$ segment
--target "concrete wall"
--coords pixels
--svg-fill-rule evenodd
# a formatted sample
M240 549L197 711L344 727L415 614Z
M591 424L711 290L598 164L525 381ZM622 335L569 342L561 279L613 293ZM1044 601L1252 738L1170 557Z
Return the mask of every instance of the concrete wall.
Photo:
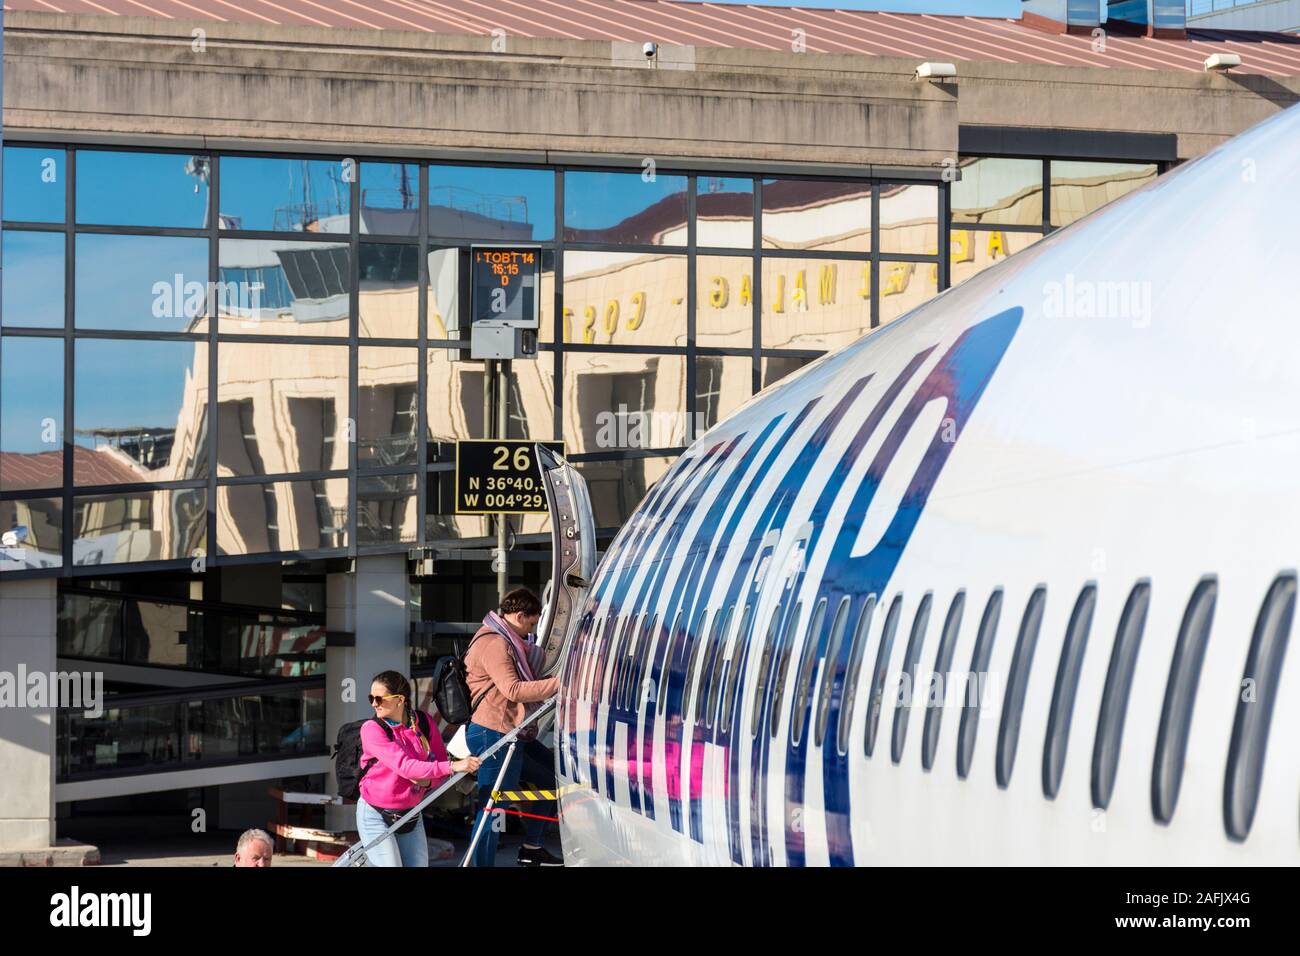
M46 848L54 844L55 729L52 709L25 707L26 701L11 701L16 706L0 706L0 850L22 850ZM12 683L16 681L20 666L29 674L40 672L47 675L56 670L56 633L57 611L56 582L53 578L0 582L0 669ZM26 688L17 686L20 695Z

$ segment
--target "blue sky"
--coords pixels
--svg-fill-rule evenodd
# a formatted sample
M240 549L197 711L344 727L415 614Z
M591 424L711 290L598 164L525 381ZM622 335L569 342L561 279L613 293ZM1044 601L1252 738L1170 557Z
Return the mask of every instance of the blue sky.
M797 6L813 8L835 8L857 10L903 12L1016 18L1020 16L1021 0L864 0L787 0L714 0L721 3L752 3L756 5Z

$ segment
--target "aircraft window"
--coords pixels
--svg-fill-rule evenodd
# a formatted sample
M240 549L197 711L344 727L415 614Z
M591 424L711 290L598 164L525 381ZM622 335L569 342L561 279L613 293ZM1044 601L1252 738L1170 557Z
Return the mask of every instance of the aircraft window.
M964 609L965 596L964 591L958 591L954 597L946 617L940 643L936 654L932 687L928 688L926 717L923 730L922 757L923 769L929 771L932 767L938 741L952 659ZM931 699L937 691L938 702Z
M970 769L981 715L982 699L982 689L987 679L988 670L998 626L1003 598L1003 591L999 588L992 592L983 612L971 660L968 679L976 682L976 699L972 701L969 683L960 721L957 757L957 774L960 779L966 779Z
M837 730L837 751L842 756L847 755L853 710L855 705L858 681L876 601L876 595L869 595L860 614L849 654L849 658L844 681Z
M1003 705L996 757L996 779L998 786L1004 788L1008 786L1014 765L1027 686L1045 603L1045 587L1040 585L1032 593L1023 616L1014 653Z
M686 634L687 639L691 641L691 651L682 694L682 715L684 720L690 713L689 703L696 698L691 697L695 674L707 640L710 612L706 609L695 637L691 640L688 623Z
M653 651L658 635L658 614L655 613L645 634L636 668L636 679L633 691L632 709L639 712L642 703L648 699L648 691L650 676L647 670L647 666Z
M1257 619L1244 671L1228 756L1224 793L1224 818L1228 837L1240 841L1245 840L1252 826L1261 784L1268 734L1296 604L1296 575L1287 572L1273 582Z
M751 733L753 737L757 738L762 705L766 692L770 666L777 631L781 614L781 605L778 603L773 610L769 623L759 667L751 720Z
M1150 584L1142 580L1135 586L1127 599L1112 652L1102 699L1094 746L1092 768L1092 797L1094 807L1104 809L1108 806L1113 790L1116 775L1129 694L1149 604Z
M847 627L851 599L847 595L840 600L833 622L825 656L820 690L817 702L817 713L814 731L815 742L818 747L822 746L828 719L831 697L833 692L836 663Z
M915 698L914 684L929 618L933 595L926 592L917 610L906 649L894 717L891 748L891 759L896 765L901 761L912 703Z
M656 711L661 713L665 702L666 688L669 683L669 668L671 664L670 656L678 631L682 614L680 608L674 617L672 625L663 646L660 659L658 685L656 689Z
M1212 576L1201 580L1194 590L1183 617L1168 679L1157 739L1152 778L1152 805L1154 818L1161 823L1169 823L1176 807L1182 779L1186 750L1199 679L1212 622L1217 595L1217 582Z
M747 641L752 615L752 605L746 605L737 635L727 676L726 688L723 700L723 709L720 719L720 727L723 733L729 732L732 712L735 705L735 697L740 668L742 642Z
M701 658L699 682L699 688L695 698L695 722L705 722L707 718L706 714L710 685L717 665L720 641L718 632L721 617L720 613L713 616L712 629L708 632Z
M794 610L788 622L781 644L781 653L776 669L772 707L770 717L770 736L775 738L779 721L781 704L793 641L801 619L802 601L795 603Z
M1066 757L1074 703L1083 660L1095 608L1097 590L1095 584L1088 583L1081 591L1072 610L1057 669L1044 746L1042 780L1044 795L1054 800L1059 791Z
M864 753L869 759L872 755L883 704L883 692L894 639L901 614L902 596L898 595L894 600L887 614L878 651L869 694L868 711L864 741Z
M796 747L801 743L806 724L806 711L816 657L816 651L827 606L827 598L821 598L816 606L809 629L805 637L795 684L791 726L792 741Z
M705 715L706 727L712 728L716 718L718 701L729 664L725 659L725 654L729 628L734 610L734 605L728 609L716 639L717 645L709 688L709 695Z

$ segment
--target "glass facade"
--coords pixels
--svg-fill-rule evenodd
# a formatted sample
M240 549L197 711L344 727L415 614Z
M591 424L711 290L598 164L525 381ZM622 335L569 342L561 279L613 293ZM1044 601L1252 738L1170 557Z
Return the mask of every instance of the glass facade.
M702 173L647 167L631 171L99 148L23 145L4 147L4 297L0 333L0 571L89 575L92 567L182 569L200 554L222 561L320 558L484 539L496 529L487 517L454 514L455 442L490 435L484 393L506 391L509 438L558 439L589 482L600 528L616 528L687 445L762 389L1154 176L1155 165L967 157L958 183ZM525 242L541 248L540 356L515 362L504 382L485 381L484 364L468 360L470 248L481 242ZM512 516L512 533L544 535L546 515Z

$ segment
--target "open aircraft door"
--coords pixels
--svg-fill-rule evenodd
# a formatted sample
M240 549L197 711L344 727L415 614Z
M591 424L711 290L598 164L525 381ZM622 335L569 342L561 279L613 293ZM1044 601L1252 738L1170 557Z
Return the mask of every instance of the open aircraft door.
M551 676L557 671L577 624L578 612L591 586L597 563L594 520L586 482L567 461L542 445L537 443L535 450L544 482L552 529L553 559L551 580L538 629L538 641L544 653L540 677Z

